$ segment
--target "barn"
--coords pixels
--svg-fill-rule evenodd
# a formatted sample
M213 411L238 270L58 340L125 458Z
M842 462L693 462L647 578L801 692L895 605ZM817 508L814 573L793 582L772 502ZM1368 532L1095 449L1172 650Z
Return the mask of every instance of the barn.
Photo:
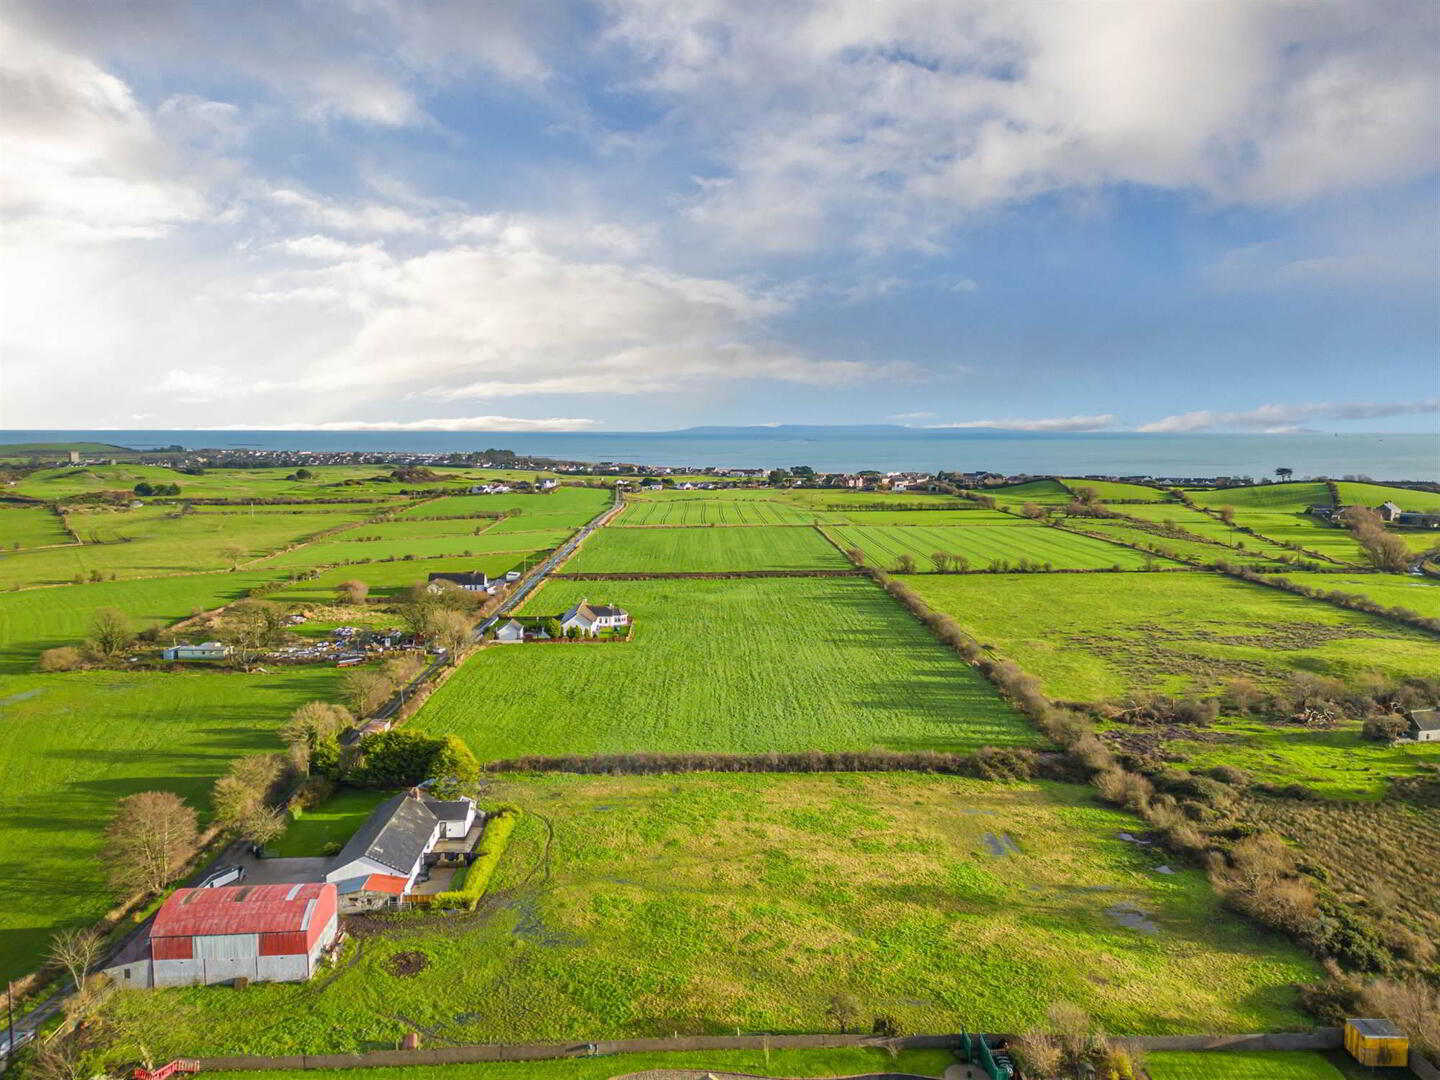
M139 988L221 983L244 977L253 981L303 981L310 977L322 952L334 941L338 929L336 887L326 882L177 890L159 909L147 935L139 936L105 971L119 986Z

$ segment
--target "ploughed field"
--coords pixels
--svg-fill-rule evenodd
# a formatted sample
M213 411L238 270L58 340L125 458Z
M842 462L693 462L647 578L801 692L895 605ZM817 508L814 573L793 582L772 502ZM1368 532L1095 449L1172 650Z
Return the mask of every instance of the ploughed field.
M600 529L586 538L576 555L563 566L564 573L641 572L715 572L761 570L845 569L851 564L818 530L806 526L749 528L700 528Z
M386 1047L417 1026L443 1042L566 1041L688 1033L834 1030L825 1010L833 994L854 993L865 1016L893 1013L907 1031L1012 1030L1041 1021L1051 1000L1073 1000L1109 1029L1134 1033L1277 1029L1303 1023L1291 984L1319 977L1313 961L1224 911L1199 870L1161 871L1162 855L1118 838L1138 820L1097 804L1088 788L1053 784L1003 784L910 774L702 775L654 777L551 776L501 779L492 794L525 810L481 911L473 916L423 916L362 926L363 949L352 944L336 973L311 984L256 984L242 994L205 987L116 996L107 1009L120 1037L115 1058L142 1045L160 1060L184 1054L344 1051ZM420 971L395 975L394 956L420 953Z
M1006 523L991 523L975 526L826 526L825 531L842 549L860 549L869 565L892 570L901 556L910 555L919 571L931 571L933 552L965 557L972 569L988 569L1001 562L1013 566L1023 560L1035 564L1047 564L1054 569L1141 569L1148 563L1160 562L1173 566L1168 560L1064 530L1012 518Z
M885 748L963 751L986 745L1029 744L1036 739L1028 724L922 626L865 577L588 582L552 580L525 603L525 615L557 615L582 598L625 607L636 621L634 641L614 643L532 643L485 648L440 688L410 723L419 729L464 736L483 761L516 757L631 752L759 752Z

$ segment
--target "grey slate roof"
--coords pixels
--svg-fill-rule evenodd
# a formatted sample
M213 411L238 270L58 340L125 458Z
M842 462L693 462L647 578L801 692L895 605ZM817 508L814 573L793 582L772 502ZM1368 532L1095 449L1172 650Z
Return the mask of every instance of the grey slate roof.
M441 800L426 796L423 801L439 821L463 821L470 811L470 802L464 799L448 800Z
M381 804L350 838L337 858L336 867L365 856L408 877L422 856L439 820L427 804L428 800L411 797L406 791Z
M473 585L487 587L491 579L483 572L445 572L429 573L428 578L429 582L446 581L461 585Z
M1440 709L1414 710L1410 715L1411 720L1421 730L1440 730Z

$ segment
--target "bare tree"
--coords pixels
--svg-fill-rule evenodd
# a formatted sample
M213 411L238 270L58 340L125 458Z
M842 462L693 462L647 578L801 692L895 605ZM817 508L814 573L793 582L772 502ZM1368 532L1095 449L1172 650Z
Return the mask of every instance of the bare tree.
M866 556L863 550L859 548L852 548L846 550L845 554L854 565L858 567L862 567L866 566Z
M1351 507L1345 511L1345 522L1353 537L1365 553L1367 560L1377 569L1394 572L1404 572L1415 557L1403 538L1386 530L1380 517L1376 512L1365 507Z
M114 657L129 647L135 640L135 632L130 619L125 613L113 607L105 607L95 611L92 618L90 644L95 652L106 657Z
M357 579L353 579L341 583L336 589L336 598L339 603L349 605L356 606L364 604L369 594L369 585L365 582Z
M376 670L355 668L346 672L339 684L340 692L353 712L359 716L365 716L385 702L393 694L394 687L390 680Z
M432 621L432 629L434 640L448 651L450 662L455 663L459 654L472 639L473 629L471 619L465 613L458 611L441 611L436 613Z
M1021 512L1022 516L1032 520L1039 520L1045 518L1045 511L1043 507L1036 503L1032 502L1026 502L1022 505Z
M898 573L914 573L916 566L914 557L908 553L902 553L896 560L894 570Z
M92 928L62 930L53 938L47 957L66 971L74 985L78 988L82 986L86 976L100 958L104 950L104 938Z
M832 996L827 1007L827 1017L836 1023L840 1030L841 1034L847 1034L850 1027L855 1026L859 1023L861 1016L861 1007L857 998L853 994L843 993Z
M948 553L936 551L930 555L930 559L935 572L944 574L948 569L950 562L950 556Z
M1230 526L1234 526L1235 522L1236 508L1232 505L1224 505L1219 508L1218 513L1221 521Z
M287 821L283 812L277 809L257 804L239 824L238 833L243 839L259 847L263 847L277 840L286 831Z
M196 812L173 792L149 791L130 796L119 801L116 814L106 832L110 857L109 870L111 883L118 889L158 892L168 883L184 864L194 848L197 836Z
M219 556L230 565L231 570L236 570L248 555L247 548L235 542L229 542L222 546L218 552Z
M353 724L353 716L344 706L320 701L313 701L302 705L293 712L278 734L288 744L303 740L310 745L336 735Z

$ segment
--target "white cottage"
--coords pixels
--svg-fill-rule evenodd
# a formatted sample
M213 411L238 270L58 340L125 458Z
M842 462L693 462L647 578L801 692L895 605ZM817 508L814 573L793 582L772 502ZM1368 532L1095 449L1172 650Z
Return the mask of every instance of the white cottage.
M629 613L617 607L608 605L591 605L586 598L564 613L559 620L561 627L567 632L574 626L584 633L591 633L601 630L621 627L629 625L630 619Z

